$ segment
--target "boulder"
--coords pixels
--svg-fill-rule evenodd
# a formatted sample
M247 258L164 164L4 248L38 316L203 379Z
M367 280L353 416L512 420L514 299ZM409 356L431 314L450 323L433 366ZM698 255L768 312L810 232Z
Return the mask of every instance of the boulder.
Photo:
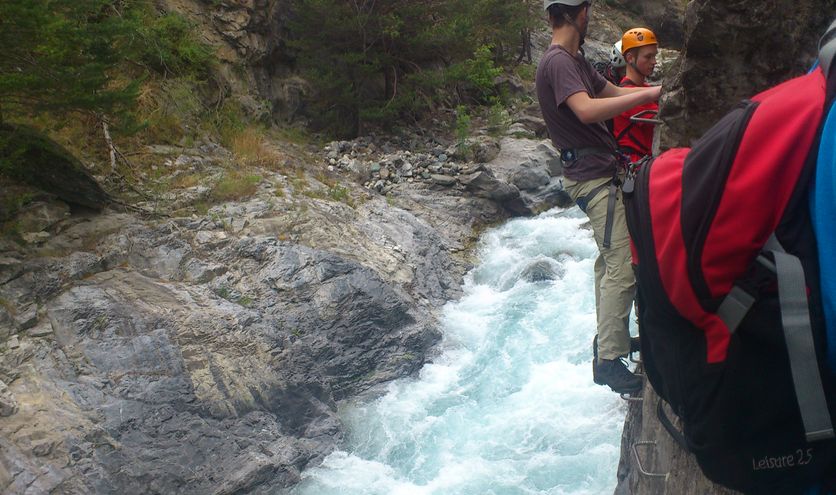
M558 278L562 275L555 267L555 263L551 260L545 259L539 259L532 262L521 271L520 278L530 282L536 282L554 280Z
M512 173L510 179L512 184L522 191L534 191L550 183L550 177L546 169L540 168L521 167L520 169Z
M460 176L459 180L465 187L470 192L479 197L490 199L500 202L505 202L519 197L519 189L514 186L499 180L487 171L479 171L472 174Z
M82 163L63 147L34 128L22 125L0 124L0 155L11 157L0 172L38 189L52 194L68 203L99 210L109 203L111 198L85 168Z

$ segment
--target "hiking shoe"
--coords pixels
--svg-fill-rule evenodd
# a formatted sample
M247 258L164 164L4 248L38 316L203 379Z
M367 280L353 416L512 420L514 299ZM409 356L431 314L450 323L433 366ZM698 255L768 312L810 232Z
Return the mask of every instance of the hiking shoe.
M596 364L598 361L598 356L597 333L593 339L592 347L593 353L593 381L595 384L602 385L606 384L600 376L599 378ZM640 352L640 337L631 337L630 342L630 354Z
M634 374L629 370L623 360L619 359L613 360L607 360L603 359L599 361L596 359L593 366L593 378L596 384L607 385L616 393L631 394L638 392L642 389L643 383L642 378Z

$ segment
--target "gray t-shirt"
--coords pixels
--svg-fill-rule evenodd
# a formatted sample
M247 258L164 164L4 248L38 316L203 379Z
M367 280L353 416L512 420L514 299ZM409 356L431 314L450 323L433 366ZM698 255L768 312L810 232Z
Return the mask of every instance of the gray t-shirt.
M574 57L560 45L551 45L544 54L538 66L536 74L536 90L542 113L553 145L558 149L576 149L590 147L602 147L615 150L617 146L614 138L604 123L583 124L566 103L566 99L574 94L585 90L592 98L606 87L607 82L584 57L581 51ZM585 156L573 162L564 164L564 175L571 180L580 181L612 176L616 169L615 157L602 154L594 154Z

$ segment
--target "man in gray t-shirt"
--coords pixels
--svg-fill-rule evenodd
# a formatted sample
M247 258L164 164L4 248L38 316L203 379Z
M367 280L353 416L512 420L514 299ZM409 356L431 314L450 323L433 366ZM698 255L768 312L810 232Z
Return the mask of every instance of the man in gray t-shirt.
M561 153L564 163L564 185L567 192L582 207L589 218L600 253L595 263L595 286L597 321L596 358L593 362L593 380L620 393L636 393L643 387L641 379L629 371L621 358L629 353L631 342L627 324L633 299L635 282L631 265L631 255L625 214L620 191L609 185L618 172L618 161L615 157L616 143L603 122L638 105L658 100L661 87L620 88L608 82L596 72L580 50L588 27L590 4L588 0L544 0L544 8L548 12L553 34L551 44L539 63L536 75L537 94L552 143ZM607 208L611 194L615 200L614 208ZM607 235L607 223L612 228Z
M617 145L613 136L609 131L603 121L584 125L565 102L568 97L581 91L593 96L603 91L608 83L579 52L572 56L562 45L553 44L545 52L538 67L536 75L536 89L542 112L547 125L552 142L558 150L597 147L615 150ZM593 154L565 164L564 175L572 180L580 181L604 177L612 178L615 171L615 160L612 154Z

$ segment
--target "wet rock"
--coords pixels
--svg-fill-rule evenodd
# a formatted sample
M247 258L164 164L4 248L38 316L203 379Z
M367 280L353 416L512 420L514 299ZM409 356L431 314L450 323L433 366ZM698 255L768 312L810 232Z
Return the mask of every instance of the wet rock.
M213 219L178 219L158 225L123 220L121 232L104 228L106 217L77 225L57 235L56 245L71 246L65 237L90 232L103 233L94 252L77 252L49 259L4 259L0 272L8 281L0 285L0 339L6 340L0 365L0 378L28 392L1 403L8 414L20 404L40 404L37 410L14 414L15 422L0 422L0 462L19 473L5 487L15 493L25 489L47 493L74 480L74 493L174 492L186 484L197 493L214 493L221 489L270 492L297 482L303 468L317 462L338 445L342 434L335 403L385 381L416 372L439 337L432 310L457 295L462 271L450 258L451 249L461 249L462 243L444 238L426 222L449 226L464 242L470 234L469 222L492 211L489 205L469 202L448 205L460 218L453 222L443 210L419 219L410 212L389 207L385 199L373 199L355 209L340 203L313 201L295 215L274 217L257 200L233 205L216 215L239 215L250 223L240 232L207 230ZM429 191L416 209L448 201L440 191ZM18 336L10 337L24 315L33 325ZM276 239L276 233L298 239L322 250ZM44 309L38 319L38 300Z
M517 75L501 75L494 79L494 86L496 87L500 94L505 94L519 96L528 94L528 89L523 81Z
M541 117L533 115L523 115L515 118L515 121L509 129L506 135L513 135L520 133L531 136L533 138L547 138L547 130L545 122Z
M31 337L43 337L50 336L53 332L52 326L49 322L45 321L28 330L27 334Z
M496 138L489 136L477 136L466 139L462 146L454 145L448 148L446 153L456 159L463 161L471 161L479 163L491 162L500 152L500 143Z
M34 245L37 244L43 244L51 238L51 234L47 232L28 232L21 234L21 238L28 244Z
M501 143L501 150L495 159L485 165L494 175L497 181L512 184L519 194L504 206L517 214L524 215L535 214L555 206L569 205L568 196L563 190L559 177L562 172L559 157L549 143L537 140L510 138L504 138Z
M651 26L653 30L664 46L678 48L682 46L684 36L683 29L683 23L685 16L684 2L672 2L664 0L646 0L642 2L633 2L629 0L612 0L608 5L617 6L624 11L630 12L641 20L642 25Z
M219 275L226 273L226 267L218 264L208 264L196 259L188 260L183 268L185 281L199 284L203 284L209 282Z
M667 493L674 493L686 495L739 495L739 492L728 489L716 484L705 478L694 456L680 447L658 420L656 409L660 399L651 386L646 382L641 394L643 401L629 403L621 444L621 456L617 473L618 483L615 490L615 495L661 495ZM641 469L638 464L632 446L638 441L655 442L639 450L641 457ZM675 428L681 429L681 421L664 405L667 416L672 420ZM645 471L669 475L664 480L657 477L649 477L641 474L642 467Z
M0 306L0 342L2 342L16 334L17 329L10 311L12 308L6 304Z
M36 325L38 320L37 311L37 306L34 304L30 304L15 312L14 319L19 331L31 328Z
M554 261L541 259L534 261L524 268L520 274L521 279L531 282L536 282L554 280L560 277L561 275L555 267Z

